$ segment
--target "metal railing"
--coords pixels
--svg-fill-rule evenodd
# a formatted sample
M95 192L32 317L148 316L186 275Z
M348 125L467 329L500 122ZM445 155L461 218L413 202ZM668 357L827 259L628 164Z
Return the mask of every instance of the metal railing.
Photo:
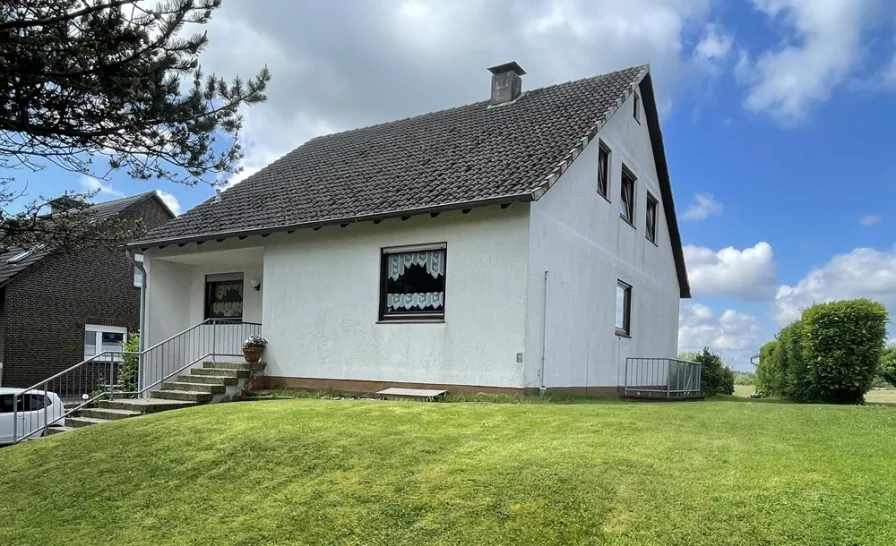
M46 432L46 428L55 424L63 424L66 417L77 411L98 401L145 396L153 389L172 377L207 359L242 356L242 343L248 336L261 333L261 324L229 319L208 319L140 352L104 351L15 394L13 398L13 444ZM54 401L52 394L60 398Z
M701 375L702 369L699 363L670 358L655 358L627 357L625 361L625 367L622 377L622 395L632 397L677 399L699 397L700 393Z

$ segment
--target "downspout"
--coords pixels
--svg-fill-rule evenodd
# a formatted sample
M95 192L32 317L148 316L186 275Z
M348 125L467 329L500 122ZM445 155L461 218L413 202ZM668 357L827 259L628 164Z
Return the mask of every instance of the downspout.
M134 254L131 250L127 250L128 259L141 274L141 278L139 312L139 331L140 335L139 342L139 351L143 352L144 346L144 321L145 307L146 291L147 277L143 262L136 259Z
M545 394L546 390L545 377L544 379L546 356L546 343L547 321L548 295L548 289L549 271L544 271L544 278L543 308L542 319L542 352L541 359L540 380L541 384L539 388L540 394Z

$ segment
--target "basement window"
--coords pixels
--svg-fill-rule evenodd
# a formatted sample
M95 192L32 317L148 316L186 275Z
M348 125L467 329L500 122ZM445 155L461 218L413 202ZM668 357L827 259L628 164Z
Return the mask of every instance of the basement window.
M610 160L610 150L602 141L599 146L598 169L598 193L604 198L609 199L609 182Z
M658 201L648 192L647 196L646 217L646 238L653 243L656 244L657 240L657 209Z
M446 244L437 244L383 249L381 255L380 304L379 321L444 321L446 274Z
M205 305L205 319L226 319L241 320L243 315L243 273L232 273L230 274L206 275Z
M123 351L122 347L127 335L127 329L123 327L109 326L107 325L85 324L84 351L84 359L87 360L103 353L119 353ZM105 355L96 360L111 360L116 361L120 360L120 354L114 354L110 355Z
M635 176L623 165L621 184L621 196L619 210L621 218L634 227L635 209Z
M616 334L622 336L630 337L631 331L631 285L630 285L618 279L616 291L616 303L615 326Z

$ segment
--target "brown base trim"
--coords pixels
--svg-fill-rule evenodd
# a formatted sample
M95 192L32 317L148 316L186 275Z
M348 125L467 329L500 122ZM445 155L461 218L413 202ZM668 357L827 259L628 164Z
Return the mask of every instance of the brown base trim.
M537 394L540 389L531 387L506 387L450 384L416 383L388 381L353 380L267 376L266 381L267 388L289 388L316 391L331 391L351 393L374 393L391 387L446 390L451 394L474 394L478 393L511 395L524 394ZM569 394L607 398L618 398L617 387L553 387L546 390L547 394Z

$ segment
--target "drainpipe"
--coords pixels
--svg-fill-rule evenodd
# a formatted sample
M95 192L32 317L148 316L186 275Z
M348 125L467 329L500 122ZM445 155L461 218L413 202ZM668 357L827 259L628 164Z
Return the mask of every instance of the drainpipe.
M549 271L544 271L544 278L543 308L542 319L542 353L541 358L540 381L541 384L539 388L540 395L546 393L545 377L544 379L546 356L546 342L547 320L548 289Z
M139 331L140 335L139 342L139 351L143 352L144 346L144 323L145 305L147 277L143 261L137 260L135 254L128 250L127 253L128 258L136 269L140 271L142 280L140 288L139 319Z

